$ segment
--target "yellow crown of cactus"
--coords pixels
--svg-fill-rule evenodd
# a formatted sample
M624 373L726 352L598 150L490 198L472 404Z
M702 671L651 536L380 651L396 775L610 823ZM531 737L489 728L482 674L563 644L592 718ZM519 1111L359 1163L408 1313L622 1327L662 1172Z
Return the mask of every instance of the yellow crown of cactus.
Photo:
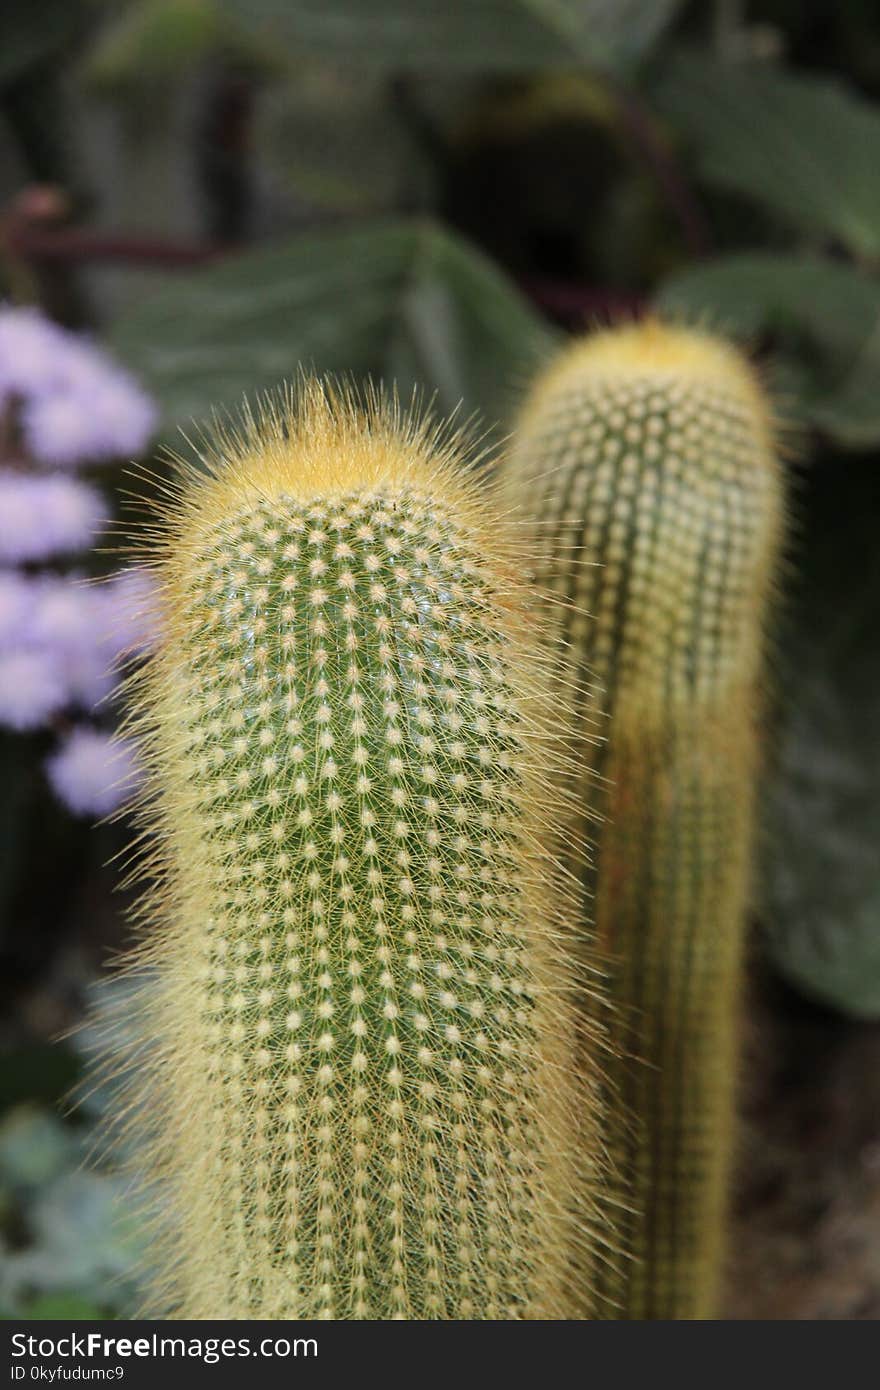
M373 399L363 406L312 382L216 445L207 473L185 472L149 556L164 589L165 639L134 688L135 717L152 775L145 822L159 838L158 878L143 904L147 928L133 964L150 967L134 1030L142 1048L129 1113L151 1117L144 1166L166 1203L155 1308L186 1318L483 1318L584 1316L591 1303L571 1280L572 1255L590 1236L599 1146L594 1099L572 1066L576 969L562 940L555 835L562 816L545 673L514 551L461 468L456 446Z
M526 400L503 482L534 519L542 584L554 591L564 610L564 665L596 681L595 705L581 707L585 809L601 819L593 869L585 873L581 940L592 951L596 940L611 956L612 1033L619 1059L610 1067L613 1154L620 1177L622 1276L603 1281L608 1317L692 1318L712 1315L718 1292L735 1093L737 1013L759 741L761 667L766 613L781 536L782 490L766 400L748 363L734 348L706 334L651 321L597 333L563 352ZM604 744L595 745L595 707L608 717Z

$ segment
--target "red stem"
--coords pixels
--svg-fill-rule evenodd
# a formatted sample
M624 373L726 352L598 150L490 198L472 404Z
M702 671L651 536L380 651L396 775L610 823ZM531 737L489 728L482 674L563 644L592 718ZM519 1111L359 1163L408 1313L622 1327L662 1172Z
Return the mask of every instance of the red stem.
M72 227L48 227L32 223L13 222L7 229L5 240L7 251L17 258L30 262L80 263L94 261L111 261L171 267L182 267L209 263L233 252L237 248L208 244L192 244L119 233L104 233Z

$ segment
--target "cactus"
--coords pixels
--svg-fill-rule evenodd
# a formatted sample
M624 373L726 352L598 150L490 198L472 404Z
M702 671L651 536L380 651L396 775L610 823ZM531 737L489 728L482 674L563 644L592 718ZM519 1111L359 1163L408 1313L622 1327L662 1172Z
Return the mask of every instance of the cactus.
M584 874L583 948L607 950L611 959L612 1037L619 1057L609 1074L622 1246L628 1257L599 1290L608 1316L634 1319L711 1317L717 1303L735 1100L737 1016L754 815L764 632L782 526L781 484L767 402L748 364L732 347L707 335L650 321L601 332L571 346L535 385L524 406L503 483L536 519L542 580L566 609L562 666L597 681L595 700L581 708L585 807L602 818L592 868ZM604 743L596 744L594 717L607 718Z
M563 905L555 827L563 820L541 656L515 556L461 466L457 441L401 418L397 409L310 382L213 443L206 472L184 471L148 554L162 584L165 636L143 675L133 677L133 717L151 773L144 815L160 846L142 910L147 929L132 956L140 986L134 1087L127 1109L139 1127L144 1171L170 1211L157 1246L161 1268L152 1310L180 1318L482 1318L586 1316L590 1300L570 1271L594 1221L598 1142L594 1087L572 1068L578 975L560 926Z

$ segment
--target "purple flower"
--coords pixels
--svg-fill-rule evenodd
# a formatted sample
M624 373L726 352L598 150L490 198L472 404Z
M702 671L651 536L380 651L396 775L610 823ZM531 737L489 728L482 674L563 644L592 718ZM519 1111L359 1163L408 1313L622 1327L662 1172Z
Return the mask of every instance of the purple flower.
M38 461L45 464L62 465L76 464L91 459L95 453L94 427L85 399L65 390L32 398L25 403L22 410L22 429L29 452Z
M91 645L73 646L59 654L59 662L66 686L69 702L94 712L112 692L118 683L118 673L116 667L116 654L96 643Z
M27 633L33 606L33 583L13 570L0 570L0 650L13 644L21 644Z
M111 694L118 682L120 665L124 657L144 654L156 637L158 620L155 588L146 571L130 570L102 583L88 582L75 573L26 577L0 569L0 649L23 652L50 660L56 689L60 684L64 697L53 701L53 710L63 705L76 705L92 710Z
M13 394L25 397L55 388L60 382L67 351L67 341L71 336L37 311L28 307L12 308L0 307L0 401Z
M155 428L156 410L152 403L128 375L118 368L102 365L100 370L81 373L78 384L28 399L23 406L21 419L24 438L31 455L41 463L66 466L112 458L133 456L143 452Z
M107 524L108 505L100 489L56 473L42 480L46 484L43 496L46 510L48 532L56 551L66 551L86 547ZM88 540L76 539L87 535Z
M32 309L0 309L0 403L11 397L19 399L21 428L27 448L35 460L46 465L65 466L142 454L155 430L158 416L154 405L132 377L81 336L62 330Z
M97 586L84 584L78 575L69 574L64 576L46 575L34 581L34 603L29 635L33 643L54 648L76 648L96 645L96 626L100 624L100 599Z
M107 636L119 655L142 655L151 649L159 635L161 615L157 581L146 568L134 568L117 573L102 586L108 616Z
M79 815L105 816L129 799L139 780L139 772L132 743L87 726L77 726L66 738L57 752L48 759L46 766L48 778L57 796L70 810Z
M128 374L119 368L106 370L101 388L88 398L95 424L96 438L100 438L102 456L129 458L143 453L156 429L158 416L155 405Z
M115 668L119 657L118 644L110 638L104 585L84 582L74 573L62 577L48 576L34 581L35 597L28 637L30 642L53 652L66 688L67 702L93 710L112 691L117 679Z
M14 648L7 651L0 651L0 723L18 731L31 730L39 727L65 704L67 692L56 658L49 651L38 649Z
M39 477L3 468L0 472L0 562L19 563L44 559L56 553L76 550L89 545L106 520L107 506L101 493L95 488L62 475Z
M84 583L77 574L21 574L0 567L0 724L16 730L38 729L60 711L77 706L91 710L117 688L120 656L144 654L155 639L159 623L156 585L146 570L130 570L101 585ZM34 309L0 307L0 412L7 412L31 461L55 469L142 453L156 428L156 408L130 375L88 341L51 323ZM108 508L100 491L61 472L30 473L0 465L0 565L27 565L90 546L105 520ZM133 745L88 725L76 726L47 763L47 776L60 799L77 814L105 815L125 801L138 777Z

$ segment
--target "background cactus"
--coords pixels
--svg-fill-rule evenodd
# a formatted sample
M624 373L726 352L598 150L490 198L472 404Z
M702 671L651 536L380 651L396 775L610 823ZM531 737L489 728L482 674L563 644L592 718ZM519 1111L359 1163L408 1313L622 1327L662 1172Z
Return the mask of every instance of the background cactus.
M561 819L541 670L512 555L457 463L456 447L374 402L362 412L314 383L216 447L207 474L186 472L151 559L164 586L165 640L135 687L136 718L154 781L146 821L159 832L159 882L143 904L149 930L133 964L152 967L153 984L141 989L139 1043L152 1040L133 1087L132 1114L154 1116L146 1166L170 1205L156 1306L181 1317L497 1318L583 1316L590 1302L570 1281L571 1253L587 1239L597 1137L592 1102L572 1069L574 968L562 942L553 828Z
M540 577L564 603L567 650L580 678L597 679L595 705L609 718L604 745L594 743L593 704L584 710L585 806L602 815L593 870L584 877L584 947L594 935L612 957L613 1032L619 1049L610 1113L619 1119L612 1139L621 1177L621 1240L630 1258L603 1287L608 1317L697 1318L715 1311L735 1097L737 1013L760 735L759 691L766 611L780 542L783 503L767 403L747 363L732 348L703 334L649 322L596 334L568 349L535 386L523 410L506 475L507 484L537 519L536 536L546 538Z

